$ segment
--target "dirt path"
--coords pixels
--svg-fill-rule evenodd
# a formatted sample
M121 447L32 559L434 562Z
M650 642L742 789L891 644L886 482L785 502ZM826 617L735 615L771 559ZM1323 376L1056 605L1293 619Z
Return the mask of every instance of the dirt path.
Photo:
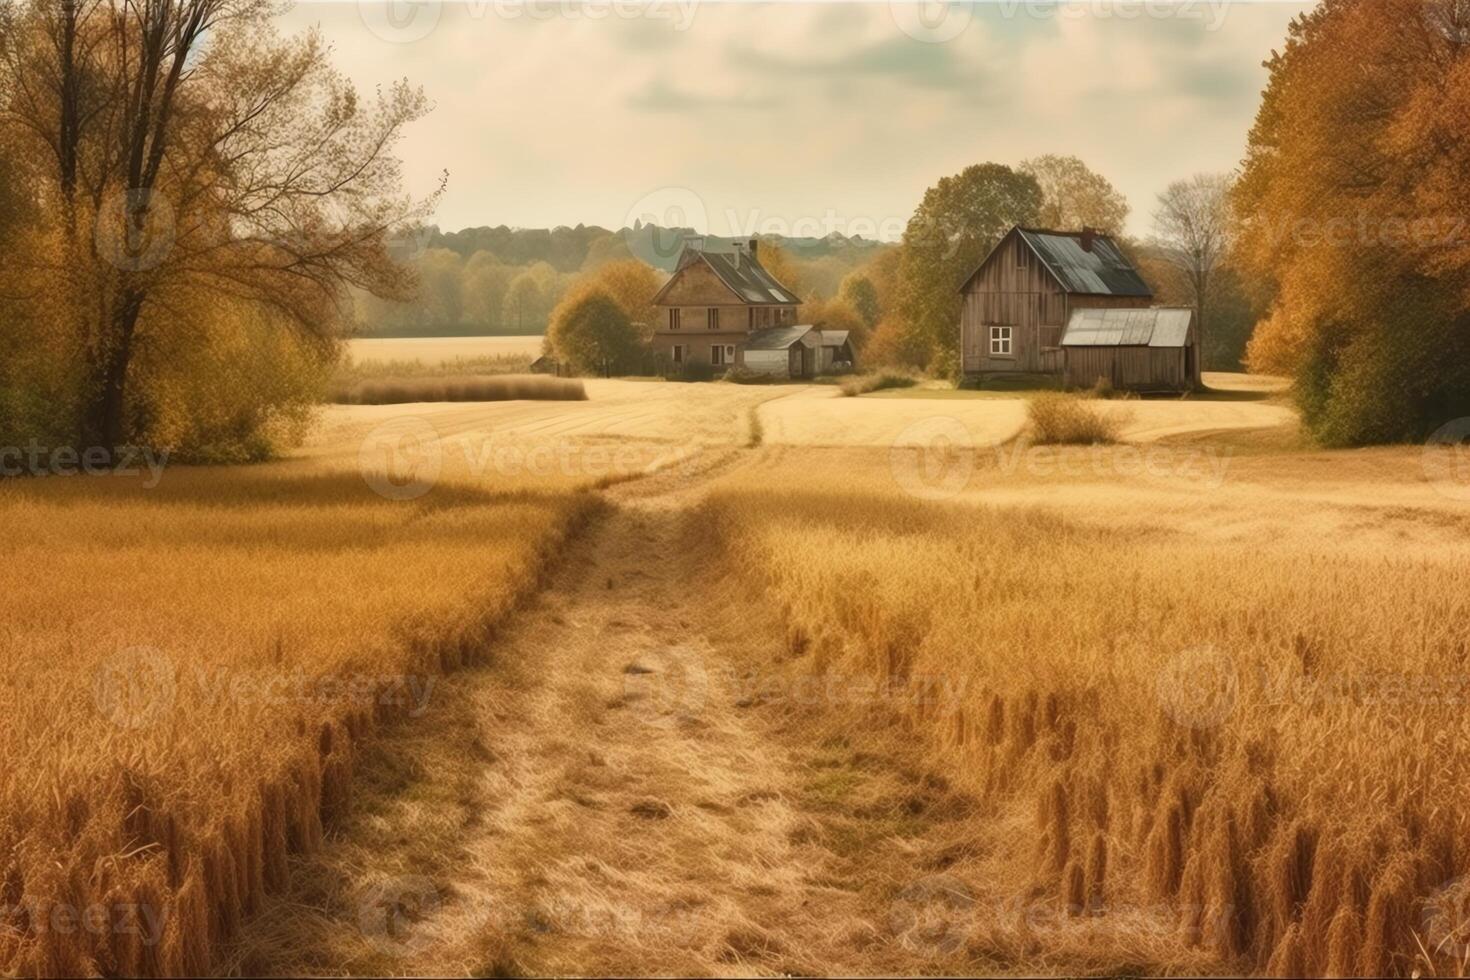
M442 680L426 716L380 738L364 760L364 791L323 852L298 864L295 889L257 917L225 964L225 972L276 974L768 974L994 972L955 940L969 898L941 873L955 854L971 804L857 727L769 680L787 648L773 611L716 568L694 505L708 475L751 456L731 450L694 460L683 469L612 488L605 515L574 548L553 583L507 627L495 645L492 665Z

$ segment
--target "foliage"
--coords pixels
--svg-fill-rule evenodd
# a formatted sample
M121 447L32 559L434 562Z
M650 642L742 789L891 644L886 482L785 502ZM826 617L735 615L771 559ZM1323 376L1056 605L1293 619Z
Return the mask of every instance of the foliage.
M841 284L839 296L861 318L866 332L876 327L882 313L879 301L877 289L870 278L860 271L848 275Z
M863 365L875 367L890 367L921 370L929 359L929 352L927 347L902 320L895 316L883 320L869 338L862 352Z
M580 372L608 375L634 359L640 349L640 340L629 318L609 293L601 289L593 289L561 310L550 326L548 338L557 357Z
M809 303L802 309L802 320L821 330L839 331L844 330L849 332L849 340L855 351L861 351L867 339L868 327L855 308L842 298L831 299Z
M349 287L385 296L406 296L413 282L385 247L391 229L414 222L427 206L402 199L399 164L390 152L404 127L428 110L421 93L400 82L365 100L329 66L327 47L315 32L282 40L268 23L274 6L262 0L79 0L67 3L6 6L0 36L0 146L8 159L4 207L29 213L29 222L0 221L7 262L0 312L11 336L25 338L24 367L6 379L7 434L111 452L127 443L142 443L201 458L251 458L264 454L301 420L345 325L341 316Z
M840 387L841 394L846 397L852 397L880 390L914 387L921 379L913 374L887 370L857 376L843 381Z
M600 291L610 296L638 330L640 339L645 342L650 339L657 324L658 312L652 301L662 284L660 274L636 258L606 262L589 273L585 273L573 282L551 316L552 323L564 315L565 311L593 292Z
M1237 255L1269 309L1247 351L1252 368L1290 373L1308 425L1319 439L1331 446L1420 439L1452 419L1470 414L1470 237L1464 234L1463 189L1470 174L1470 135L1463 123L1470 101L1470 30L1462 5L1444 0L1331 0L1293 21L1286 47L1269 61L1270 78L1253 128L1234 206L1243 228Z
M1188 179L1173 182L1158 197L1158 207L1154 215L1154 247L1175 270L1175 281L1182 285L1195 312L1196 327L1206 354L1214 349L1210 336L1214 325L1209 300L1214 284L1215 274L1228 252L1232 230L1229 202L1233 178L1227 174L1198 174Z
M964 281L1011 226L1036 224L1044 198L1036 178L998 163L972 165L956 175L945 177L928 189L905 230L901 244L899 312L903 330L910 335L904 345L911 351L923 350L925 366L937 358L941 368L956 357L960 293Z
M1036 180L1041 190L1043 199L1037 219L1042 227L1057 230L1078 230L1088 227L1113 235L1121 233L1129 211L1126 198L1105 178L1091 170L1078 157L1047 154L1023 161L1018 169Z
M1055 392L1041 392L1027 402L1027 413L1032 440L1038 445L1105 444L1116 442L1124 420L1121 416L1098 405L1096 400Z

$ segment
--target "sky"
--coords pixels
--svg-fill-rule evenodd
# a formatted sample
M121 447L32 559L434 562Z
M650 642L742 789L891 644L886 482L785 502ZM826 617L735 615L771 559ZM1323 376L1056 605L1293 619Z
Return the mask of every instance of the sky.
M445 230L484 225L523 227L593 224L615 229L642 219L716 235L852 233L895 240L928 185L971 164L992 161L1013 165L1040 153L1074 154L1111 181L1130 201L1129 233L1149 231L1155 195L1174 179L1238 166L1266 77L1261 62L1283 43L1288 21L1311 4L1209 0L1158 2L1002 0L976 4L889 2L746 3L705 0L299 0L278 21L287 34L317 27L332 46L334 64L365 91L403 77L424 89L435 109L408 129L399 148L410 192L427 196L447 170L448 186L432 220Z

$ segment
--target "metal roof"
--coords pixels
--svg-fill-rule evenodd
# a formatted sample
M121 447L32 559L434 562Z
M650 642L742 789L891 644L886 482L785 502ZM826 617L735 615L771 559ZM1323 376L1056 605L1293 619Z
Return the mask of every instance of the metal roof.
M1090 250L1082 247L1084 232L1059 232L1018 227L1016 231L1045 264L1066 291L1074 293L1147 297L1153 294L1110 236L1093 232Z
M784 350L799 342L815 329L810 325L797 325L793 326L770 328L757 331L749 335L744 345L744 350Z
M1097 346L1185 347L1187 343L1192 312L1189 308L1153 307L1108 309L1084 308L1073 311L1061 341L1062 347Z
M823 330L818 332L820 335L820 341L822 346L840 346L848 342L849 336L849 331L845 330Z
M698 253L724 283L746 302L750 304L768 304L787 305L800 303L799 299L760 265L756 257L745 250L737 248L733 251L713 251L699 250Z

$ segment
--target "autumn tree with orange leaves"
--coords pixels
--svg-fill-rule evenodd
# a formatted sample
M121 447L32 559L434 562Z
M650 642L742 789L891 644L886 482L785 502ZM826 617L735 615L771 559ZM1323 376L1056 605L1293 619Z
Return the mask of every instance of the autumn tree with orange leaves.
M1328 446L1421 439L1453 420L1470 415L1470 198L1470 30L1470 5L1460 0L1329 0L1293 21L1286 46L1269 60L1270 80L1249 139L1247 159L1233 199L1240 225L1236 257L1270 312L1258 328L1247 353L1252 369L1290 374L1308 427Z

